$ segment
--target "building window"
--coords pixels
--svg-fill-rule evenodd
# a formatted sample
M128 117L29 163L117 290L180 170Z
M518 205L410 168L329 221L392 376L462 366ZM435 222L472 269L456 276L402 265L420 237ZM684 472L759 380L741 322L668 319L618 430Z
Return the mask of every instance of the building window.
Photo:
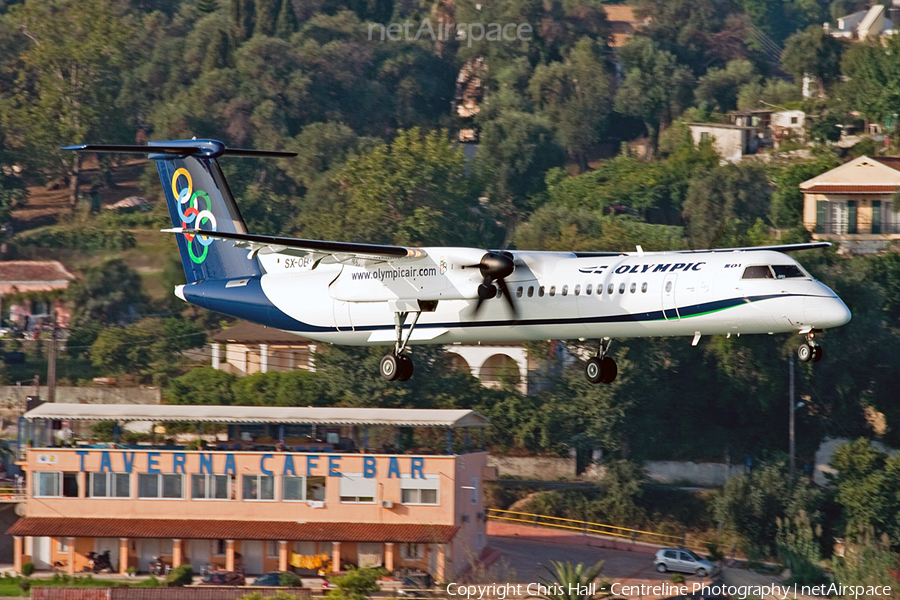
M266 553L267 557L272 558L279 558L279 541L266 541Z
M213 554L216 556L225 556L227 551L227 541L223 539L213 540Z
M340 484L340 501L343 503L375 503L375 496L376 484L374 478L366 478L361 474L345 474L341 477Z
M287 501L306 501L305 479L307 478L300 476L284 476L282 479L282 500Z
M57 551L58 554L63 554L68 553L68 540L65 536L60 538L58 538L58 542Z
M35 480L33 497L65 497L76 498L79 496L78 491L78 473L46 472L37 472Z
M417 543L400 543L400 557L404 559L425 559L425 545Z
M479 500L479 480L476 476L470 479L470 495L471 504L478 504Z
M439 504L439 478L434 475L426 475L426 479L405 477L401 477L401 502L404 504L412 504L435 505Z
M234 476L227 474L220 475L210 474L191 474L191 499L216 499L223 500L233 499L232 488Z
M130 487L130 474L126 473L107 473L109 472L97 473L95 472L90 474L90 483L89 490L91 498L130 498L131 494Z
M709 133L707 132L701 132L700 135L700 139L701 143L706 143L709 139Z
M274 500L274 475L263 475L243 475L243 491L242 498L245 500Z
M483 548L484 544L483 533L479 532L476 535L476 545L478 550L484 549Z
M155 499L159 498L168 499L183 499L183 474L138 474L138 498L145 499Z

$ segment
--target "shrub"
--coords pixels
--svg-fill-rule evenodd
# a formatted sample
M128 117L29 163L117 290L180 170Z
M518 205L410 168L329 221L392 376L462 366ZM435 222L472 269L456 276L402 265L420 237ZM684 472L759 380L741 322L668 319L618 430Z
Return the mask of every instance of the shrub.
M29 577L33 574L35 570L35 565L31 561L22 565L22 573L25 577Z
M684 575L680 573L673 573L670 578L670 583L678 585L685 584L686 580Z
M289 571L281 573L279 580L279 585L286 587L302 587L303 585L302 578L295 573Z
M31 587L31 581L27 579L21 579L18 584L20 589L24 593L28 593ZM32 563L27 563L30 564Z
M184 564L177 567L170 572L166 578L166 587L182 587L191 584L193 580L193 572L192 565L188 564Z

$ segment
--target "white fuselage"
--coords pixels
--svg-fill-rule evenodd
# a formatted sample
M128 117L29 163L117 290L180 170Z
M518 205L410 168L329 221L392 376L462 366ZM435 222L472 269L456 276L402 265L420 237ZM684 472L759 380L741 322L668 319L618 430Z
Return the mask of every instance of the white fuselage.
M275 253L258 256L265 270L260 287L272 305L302 325L291 328L307 338L344 345L384 345L395 341L395 311L424 302L436 303L431 312L422 312L409 341L413 344L441 344L546 339L600 338L798 332L835 327L850 321L849 309L828 287L810 277L791 257L775 251L739 251L683 253L654 253L582 258L570 253L512 252L517 268L506 280L519 313L514 317L504 297L491 298L475 315L476 288L484 280L478 268L465 266L477 264L485 251L468 248L424 248L424 257L356 266L349 264L320 264L313 269L310 260ZM744 278L747 266L769 267L769 277ZM772 267L789 275L779 279Z

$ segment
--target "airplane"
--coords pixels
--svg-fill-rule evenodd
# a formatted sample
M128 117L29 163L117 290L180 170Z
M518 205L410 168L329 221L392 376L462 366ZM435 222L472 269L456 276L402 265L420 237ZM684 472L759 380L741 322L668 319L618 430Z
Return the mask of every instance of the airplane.
M443 344L559 339L599 339L596 355L586 360L585 375L591 383L612 383L619 370L609 350L613 338L691 336L695 346L702 335L731 335L794 332L805 336L796 353L801 362L818 362L824 354L815 337L821 331L846 324L852 316L842 299L783 252L831 246L824 242L762 247L656 252L592 252L507 251L460 247L408 247L250 235L218 163L219 157L292 157L292 152L233 149L214 139L156 141L146 145L82 145L63 148L71 151L142 153L156 162L174 227L161 231L175 234L187 282L174 290L179 298L195 305L316 340L341 345L394 345L380 363L380 374L389 381L410 379L414 371L407 347L417 344Z

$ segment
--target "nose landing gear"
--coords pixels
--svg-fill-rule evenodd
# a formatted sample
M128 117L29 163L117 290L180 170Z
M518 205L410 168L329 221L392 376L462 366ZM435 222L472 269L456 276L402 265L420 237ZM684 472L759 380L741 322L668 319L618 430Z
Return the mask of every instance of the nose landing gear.
M798 347L797 352L798 359L802 362L818 362L822 359L823 353L822 347L815 342L815 333L811 331L806 333L806 341L804 342Z
M588 381L593 384L602 383L612 383L615 379L617 375L617 365L614 359L608 355L610 339L602 339L598 347L597 356L591 358L586 362L585 369L585 375Z

